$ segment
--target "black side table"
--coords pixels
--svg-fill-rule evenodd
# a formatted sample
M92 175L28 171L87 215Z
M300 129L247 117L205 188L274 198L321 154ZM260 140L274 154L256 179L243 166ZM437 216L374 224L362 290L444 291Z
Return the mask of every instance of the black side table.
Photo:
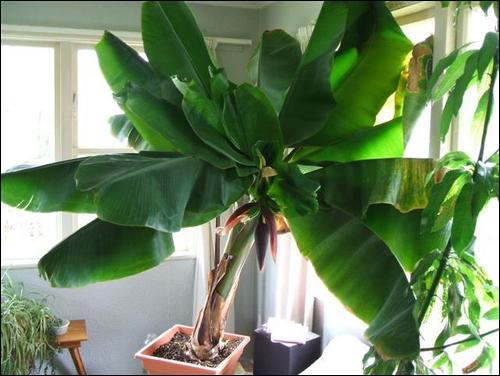
M294 375L298 374L304 370L320 357L321 353L321 340L319 335L309 332L306 344L278 343L271 342L270 335L263 328L259 328L254 331L254 358L253 371L255 375Z

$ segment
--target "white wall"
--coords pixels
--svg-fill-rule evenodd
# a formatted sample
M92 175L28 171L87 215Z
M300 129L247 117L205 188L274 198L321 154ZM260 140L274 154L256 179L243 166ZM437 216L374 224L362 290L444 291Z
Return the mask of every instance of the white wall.
M50 295L49 306L57 316L71 319L86 319L88 342L82 342L81 353L88 374L142 374L139 361L133 359L133 354L141 348L148 333L160 334L175 324L192 325L193 319L192 311L194 263L194 259L168 260L157 267L143 273L123 279L73 289L53 288L38 276L38 272L36 268L22 269L13 269L8 272L14 280L23 282L26 292L39 293L44 296ZM67 349L57 358L57 374L77 374Z

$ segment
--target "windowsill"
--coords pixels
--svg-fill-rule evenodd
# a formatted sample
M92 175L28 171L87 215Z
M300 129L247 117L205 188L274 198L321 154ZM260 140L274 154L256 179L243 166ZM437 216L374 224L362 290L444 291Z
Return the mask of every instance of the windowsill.
M9 269L32 269L37 268L38 260L32 259L25 260L7 261L2 261L1 268L2 271ZM162 262L170 262L186 260L194 260L197 256L192 252L188 252L180 251L182 252L177 252L172 255Z

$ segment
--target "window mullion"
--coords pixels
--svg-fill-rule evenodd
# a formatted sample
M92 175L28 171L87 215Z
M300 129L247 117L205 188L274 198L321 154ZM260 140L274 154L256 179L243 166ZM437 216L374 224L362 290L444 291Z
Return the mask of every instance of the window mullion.
M59 91L60 99L59 125L60 133L59 142L61 159L65 160L73 158L73 149L75 137L76 121L76 92L77 94L75 71L76 73L76 67L75 50L74 45L68 42L60 42L60 49L59 69L60 79ZM62 213L62 234L64 238L73 233L75 228L76 219L74 214Z
M456 45L456 37L453 25L454 10L452 6L443 9L438 1L435 7L435 34L434 41L433 64L434 69L441 58L442 59L455 49ZM443 99L433 103L431 109L431 122L430 133L429 156L436 159L440 157L441 152L446 153L452 145L449 139L441 151L440 130L440 125L443 108Z

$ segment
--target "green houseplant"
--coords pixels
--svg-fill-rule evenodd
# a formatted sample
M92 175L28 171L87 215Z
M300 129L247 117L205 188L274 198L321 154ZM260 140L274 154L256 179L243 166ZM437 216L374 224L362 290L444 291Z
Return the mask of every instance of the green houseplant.
M229 208L235 201L246 197L247 203L237 208L222 232L230 235L221 263L209 274L209 294L193 328L192 351L200 359L210 359L223 334L227 311L234 296L240 273L254 240L261 267L269 242L272 256L276 254L277 225L285 219L303 255L311 261L321 279L351 312L370 325L365 334L379 360L405 364L419 355L419 322L415 297L405 272L415 272L420 260L435 251L441 253L451 246L449 219L429 231L421 231L421 223L437 215L429 210L432 194L425 189L428 174L443 172L442 164L426 159L402 159L404 147L427 98L432 39L413 47L382 2L324 2L308 47L302 55L298 42L282 30L266 31L249 65L254 84L235 85L211 60L200 32L188 7L182 2L144 2L142 10L142 35L148 62L108 31L96 48L103 73L124 113L111 118L112 131L117 137L125 138L139 153L86 157L2 174L2 201L10 205L37 212L64 211L96 214L98 218L57 245L39 261L39 271L53 286L72 287L124 277L156 266L174 251L171 233L185 227L203 224ZM394 118L385 124L375 124L375 117L389 96L396 92ZM487 200L496 193L484 187ZM411 51L413 56L407 68L404 61Z
M7 273L3 273L1 283L1 316L2 320L1 331L2 374L19 375L26 375L36 371L46 373L50 370L54 373L54 362L58 349L54 342L55 338L52 326L58 319L46 305L46 299L36 299L27 297L24 293L22 285L14 283Z

